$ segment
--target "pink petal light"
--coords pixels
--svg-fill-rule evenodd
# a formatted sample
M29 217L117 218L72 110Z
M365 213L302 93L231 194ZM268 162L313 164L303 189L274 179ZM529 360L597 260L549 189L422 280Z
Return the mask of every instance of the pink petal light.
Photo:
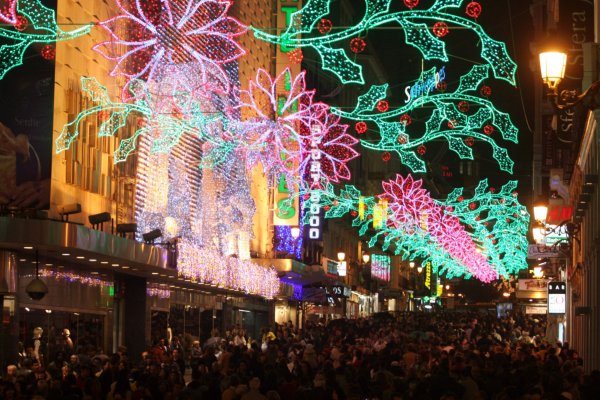
M234 18L226 16L232 2L225 0L117 0L117 4L123 13L99 24L110 34L110 39L96 45L93 49L116 64L110 76L125 76L128 81L123 90L123 98L131 98L128 87L132 80L137 79L148 80L154 78L161 69L168 65L182 65L194 63L199 66L198 75L192 78L204 84L210 84L214 91L227 93L231 85L223 65L242 56L245 52L233 39L247 31L247 27Z
M16 0L0 0L0 20L8 24L13 25L17 24Z
M390 211L392 213L398 229L422 229L452 257L462 263L474 277L484 282L489 282L497 278L497 274L487 261L486 257L479 252L475 243L456 217L446 213L443 207L436 203L422 186L422 180L414 180L410 174L405 178L397 174L396 179L383 183L385 192L377 197L387 200Z

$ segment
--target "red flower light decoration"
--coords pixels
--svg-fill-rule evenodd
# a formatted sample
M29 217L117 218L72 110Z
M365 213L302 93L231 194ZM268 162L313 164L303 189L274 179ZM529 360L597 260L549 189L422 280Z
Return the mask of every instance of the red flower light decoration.
M288 53L288 58L291 64L299 64L302 62L303 58L303 54L302 49L298 48L293 50Z
M385 112L389 110L389 104L387 101L383 100L382 100L377 103L376 108L381 112Z
M467 5L465 13L469 16L473 18L478 18L482 11L482 7L480 3L474 1L472 2L471 2Z
M412 118L407 114L403 114L400 118L400 122L402 123L406 126L410 125L412 122Z
M381 157L384 162L388 162L391 158L391 154L388 152L383 152Z
M468 102L463 100L458 103L458 108L461 112L465 113L469 110L469 106L470 107Z
M40 53L42 57L43 58L47 60L54 60L56 54L55 49L53 45L48 44L48 45L43 46L40 52Z
M465 137L464 142L467 146L472 147L474 143L474 138L470 136L466 138Z
M418 5L419 4L419 0L404 0L404 3L407 8L412 9Z
M17 0L0 0L0 20L8 24L13 25L17 24L16 6Z
M350 42L350 50L354 53L359 53L363 52L366 47L366 42L361 38L353 38Z
M360 121L355 124L355 129L358 134L364 134L367 130L367 125L364 121Z
M419 145L417 149L417 153L422 156L426 153L426 149L427 150L425 145Z
M439 21L434 24L433 29L432 29L434 34L438 37L442 37L446 36L449 32L449 30L448 26L445 22L441 21Z
M491 125L485 125L483 131L484 129L484 134L489 136L490 135L495 131L495 128Z
M22 31L26 30L29 24L28 19L24 16L20 15L16 17L15 29L18 31Z
M340 179L347 180L351 179L351 173L347 165L349 161L359 156L359 154L353 147L360 141L346 132L349 125L340 124L340 117L330 113L328 107L321 103L323 107L316 119L321 122L323 136L317 147L320 153L321 173L324 178L331 182L339 183ZM301 142L301 148L303 149L302 160L300 166L300 176L308 176L310 168L311 154L315 154L311 150L311 141L310 136L303 136Z
M480 91L481 95L485 96L486 97L490 97L492 93L492 90L490 86L485 85L481 87Z
M318 31L322 34L324 34L329 33L332 29L332 24L331 20L327 19L321 19L318 24L317 27Z
M125 76L128 80L123 91L123 98L129 98L128 87L134 79L150 80L156 76L165 65L176 65L194 63L199 65L199 74L192 78L204 85L209 84L216 91L227 93L230 87L229 78L221 66L242 56L245 52L233 39L247 31L247 27L233 18L226 15L232 3L228 0L152 0L142 1L116 0L123 13L99 24L110 34L110 40L96 44L93 49L109 60L116 61L116 65L111 72L111 76Z

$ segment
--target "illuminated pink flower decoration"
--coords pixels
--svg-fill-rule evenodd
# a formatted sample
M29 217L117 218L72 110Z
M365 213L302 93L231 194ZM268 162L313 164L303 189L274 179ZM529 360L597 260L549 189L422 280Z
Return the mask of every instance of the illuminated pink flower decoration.
M110 33L111 39L98 44L93 48L107 59L118 62L111 72L112 76L120 75L130 79L124 90L124 97L130 97L126 90L132 79L150 80L166 64L177 64L196 63L201 66L199 76L193 77L203 83L211 82L215 91L228 92L230 84L222 65L244 55L245 51L234 41L235 37L245 32L248 28L227 14L232 2L225 0L116 0L123 13L99 24Z
M412 232L415 228L424 229L431 239L439 243L442 248L455 259L463 264L472 275L485 282L495 279L497 274L489 264L484 256L478 252L475 244L457 217L446 213L443 207L436 203L422 186L422 180L414 180L411 175L404 177L397 175L396 179L383 183L384 193L377 197L388 201L388 206L395 222L395 228Z
M245 120L246 131L243 135L244 148L249 154L258 151L258 155L246 160L249 164L253 165L260 160L266 169L277 167L284 169L288 174L294 174L297 170L301 161L301 154L298 150L298 142L302 131L309 136L310 128L313 124L321 124L322 115L328 107L322 103L313 104L314 90L306 90L305 72L293 77L287 67L279 76L274 79L264 69L259 69L255 81L250 81L248 90L241 90L239 107ZM282 94L280 90L289 78L291 88Z
M419 219L422 212L433 205L433 201L426 190L422 188L422 180L415 181L410 174L405 178L400 175L396 175L396 180L392 180L382 183L385 193L379 195L379 198L388 201L388 206L395 219L403 224L415 224Z
M319 159L321 166L321 175L329 181L339 183L340 179L347 180L351 179L351 173L346 164L351 160L358 157L359 153L353 147L360 141L347 133L348 125L340 124L340 117L333 114L329 113L329 108L318 103L313 106L320 107L319 119L323 122L321 125L323 134L317 148L320 154ZM302 159L300 167L300 176L308 177L310 168L311 154L311 141L310 136L303 135L302 140Z
M11 25L15 25L17 23L16 6L16 0L0 0L0 20Z

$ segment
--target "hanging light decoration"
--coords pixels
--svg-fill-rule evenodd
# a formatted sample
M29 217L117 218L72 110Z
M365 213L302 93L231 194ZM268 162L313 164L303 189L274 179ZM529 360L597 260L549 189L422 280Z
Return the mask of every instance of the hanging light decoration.
M468 16L474 18L478 18L482 11L482 7L481 4L475 1L471 1L467 6L465 12Z
M329 33L332 29L332 25L333 25L331 20L323 18L319 22L317 27L319 32L322 34L325 34Z
M350 42L350 50L354 53L360 53L364 51L366 47L366 42L361 38L353 38Z

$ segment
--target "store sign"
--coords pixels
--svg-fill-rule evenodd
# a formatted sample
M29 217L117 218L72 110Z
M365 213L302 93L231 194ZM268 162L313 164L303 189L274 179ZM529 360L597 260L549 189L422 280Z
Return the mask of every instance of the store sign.
M322 137L321 133L322 127L318 124L311 126L311 142L310 165L309 175L310 181L309 213L308 230L308 238L312 240L317 240L321 239L321 207L320 203L321 197L320 193L321 168L321 153L318 148Z
M281 175L275 192L274 201L274 225L279 226L298 226L299 222L299 200L297 195L290 198L290 192L284 175Z
M534 260L546 258L552 258L565 257L565 255L561 253L557 247L552 247L541 244L530 244L528 247L528 252L527 259Z
M405 103L408 103L417 98L422 96L426 96L430 93L437 88L438 84L445 79L445 67L443 67L437 72L433 73L432 70L424 72L421 80L416 82L411 86L406 86L404 91L406 98Z
M371 257L371 276L378 279L385 281L390 281L391 269L391 259L389 256L374 254Z
M566 282L549 282L548 285L548 314L564 314L566 311Z

